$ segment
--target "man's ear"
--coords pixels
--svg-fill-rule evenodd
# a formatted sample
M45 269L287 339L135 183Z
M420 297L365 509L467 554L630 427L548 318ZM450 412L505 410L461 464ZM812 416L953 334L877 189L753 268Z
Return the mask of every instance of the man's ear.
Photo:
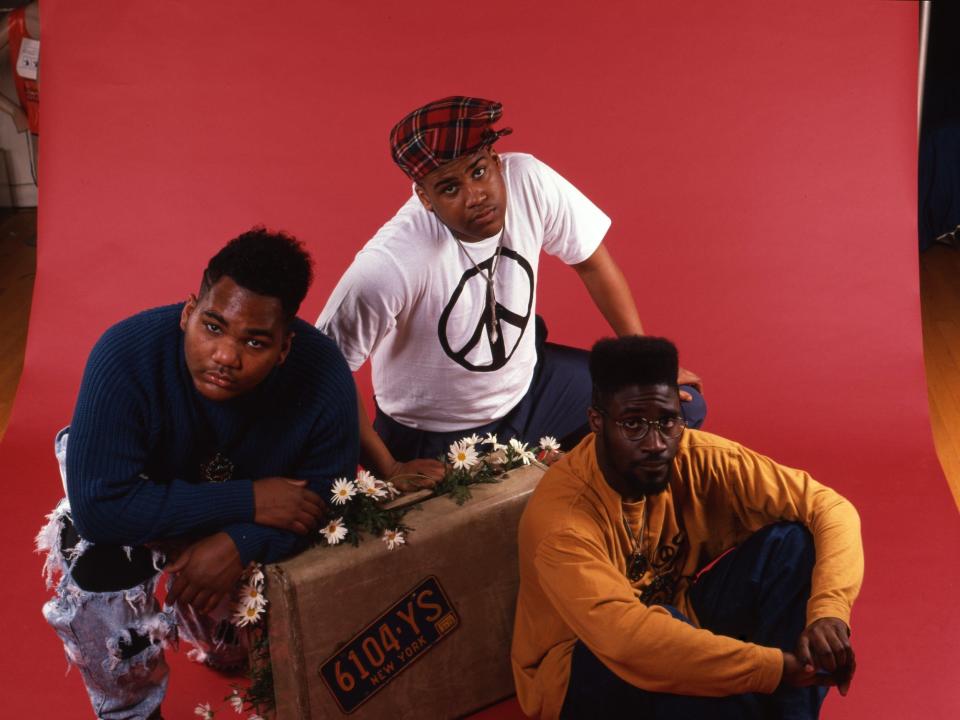
M429 212L434 212L433 207L427 195L426 190L418 182L415 186L415 191L424 208Z
M288 331L283 339L279 356L276 363L278 366L284 363L286 358L287 357L292 346L292 341L295 335L293 331Z
M592 432L599 435L602 428L602 415L594 407L589 407L587 411L589 425Z
M187 324L190 317L196 309L198 301L197 295L191 293L188 298L183 308L180 320L180 327L182 331L186 331Z
M502 162L501 158L497 152L491 147L489 150L489 154L491 158L498 168L498 169L502 169Z

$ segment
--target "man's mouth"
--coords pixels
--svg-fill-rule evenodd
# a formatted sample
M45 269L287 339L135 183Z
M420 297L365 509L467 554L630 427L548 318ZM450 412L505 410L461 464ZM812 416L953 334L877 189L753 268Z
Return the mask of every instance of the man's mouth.
M641 469L648 472L653 471L660 471L670 464L670 460L665 458L650 458L633 463L633 467Z
M213 372L207 372L203 374L203 378L207 383L215 385L222 388L232 388L236 383L236 381L228 376Z
M473 217L473 222L479 224L484 224L491 221L495 217L496 207L487 207Z

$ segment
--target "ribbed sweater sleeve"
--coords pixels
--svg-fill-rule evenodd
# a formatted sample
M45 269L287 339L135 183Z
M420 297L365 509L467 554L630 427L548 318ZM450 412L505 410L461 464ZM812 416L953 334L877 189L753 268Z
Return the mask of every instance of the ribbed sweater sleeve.
M235 402L213 403L198 396L184 365L178 305L147 311L124 321L107 331L90 353L70 430L67 457L67 483L74 523L82 536L95 543L133 545L180 536L196 537L224 531L235 541L243 563L276 561L303 547L307 541L293 533L255 524L254 483L264 477L284 477L307 480L312 490L327 498L334 478L354 475L358 456L358 421L353 376L335 344L309 324L295 319L293 344L288 357L252 393ZM197 450L205 456L216 449L234 462L233 478L218 484L199 480ZM206 446L215 437L217 446Z
M67 486L74 522L83 537L95 543L138 545L154 540L192 533L210 533L228 524L253 520L253 489L250 481L219 483L190 483L178 478L149 478L145 473L150 453L156 450L149 447L151 408L159 406L163 377L157 377L155 347L171 336L168 323L151 321L152 317L136 316L108 330L93 349L87 363L71 425L67 458ZM191 424L186 404L169 403L170 425ZM168 351L175 357L177 336L172 335L174 346Z
M294 478L308 481L308 486L327 501L334 479L338 477L353 477L358 462L359 442L356 394L353 378L346 362L334 343L311 326L303 329L299 337L303 346L307 335L311 337L310 347L288 368L294 387L318 387L310 403L314 417L310 433L295 468L290 474ZM251 561L275 562L305 547L309 541L292 533L251 523L240 523L223 528L235 542L244 565Z

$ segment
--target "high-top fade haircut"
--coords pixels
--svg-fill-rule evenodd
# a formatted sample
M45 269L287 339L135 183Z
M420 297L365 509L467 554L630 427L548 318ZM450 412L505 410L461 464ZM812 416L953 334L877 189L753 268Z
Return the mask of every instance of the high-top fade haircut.
M611 396L622 388L630 386L665 385L677 388L678 354L676 346L666 338L634 335L617 338L609 338L598 341L590 351L589 368L593 385L592 402L595 407L604 407Z
M203 274L200 289L201 297L223 277L229 277L240 286L255 293L280 299L285 321L289 323L295 317L313 279L312 260L300 241L282 232L270 232L262 227L256 227L232 240L210 260Z

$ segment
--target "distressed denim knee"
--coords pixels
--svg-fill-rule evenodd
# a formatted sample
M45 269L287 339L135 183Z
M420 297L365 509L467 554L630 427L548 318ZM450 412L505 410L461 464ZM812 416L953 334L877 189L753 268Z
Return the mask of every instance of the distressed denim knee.
M83 539L69 550L62 550L61 540L69 509L65 499L56 508L37 538L37 548L48 552L44 568L49 588L59 576L53 598L44 605L42 614L63 641L68 662L77 667L82 676L96 716L103 720L146 719L158 708L166 691L168 670L162 649L177 638L177 622L172 610L161 609L155 595L160 576L159 572L149 580L129 588L108 592L93 592L82 588L73 580L72 571L79 558L93 546Z

